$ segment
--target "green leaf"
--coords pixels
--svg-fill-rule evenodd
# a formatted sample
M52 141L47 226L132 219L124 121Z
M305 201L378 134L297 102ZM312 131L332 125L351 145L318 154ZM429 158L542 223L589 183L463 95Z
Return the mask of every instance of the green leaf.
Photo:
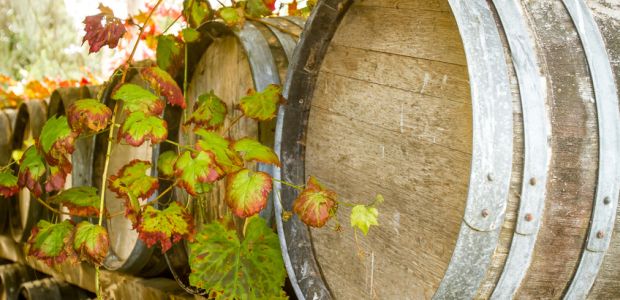
M70 160L65 156L74 152L74 141L77 136L77 134L72 131L70 127L66 116L59 116L61 117L54 116L47 120L42 129L39 139L39 144L47 162L53 165L70 165ZM69 170L67 173L71 171L69 166ZM67 169L64 166L63 169Z
M62 192L51 199L52 202L66 206L71 214L84 217L98 216L99 212L99 201L100 201L96 187L82 186L80 187L74 187Z
M138 160L136 159L121 168L116 175L109 176L109 189L116 193L117 197L122 198L126 200L126 216L133 216L138 212L140 212L140 205L138 201L139 198L146 199L150 197L158 188L159 184L157 179L147 175L151 166L151 162Z
M166 121L156 116L147 115L143 112L139 111L131 113L123 123L118 133L118 140L124 139L128 144L136 147L142 145L146 140L150 140L154 145L167 139L168 134Z
M216 129L223 125L227 114L227 108L225 103L211 91L210 93L199 96L197 102L194 107L194 111L185 124L193 123L200 127L207 129Z
M239 105L241 110L247 117L261 121L265 121L273 119L276 116L278 105L279 104L284 102L281 93L281 86L271 84L266 89L261 92L256 92L252 91L246 96L241 99Z
M40 260L51 266L55 263L61 263L68 259L75 260L75 253L73 250L71 241L73 238L74 225L68 220L55 224L50 223L42 219L33 230L31 236L27 242L26 249L28 255Z
M280 167L280 162L278 157L274 151L269 147L262 144L256 140L249 138L243 138L233 143L232 147L235 151L239 152L245 161L256 161L268 164L272 164Z
M31 145L24 153L21 159L18 176L18 185L21 187L26 187L38 198L43 192L40 181L41 181L46 172L46 166L43 158L35 147Z
M0 195L6 198L7 198L11 197L19 191L18 180L16 176L9 172L0 172Z
M183 3L183 15L189 17L187 21L192 28L197 28L203 23L210 19L211 10L208 1L204 0L185 0Z
M160 115L163 111L165 104L161 99L148 90L135 84L127 83L122 85L119 89L114 92L111 99L123 101L123 110L129 113L136 112L142 112L148 115Z
M107 106L94 99L83 99L75 102L69 107L67 112L69 125L74 132L79 133L85 132L85 133L90 134L99 132L107 127L110 117L111 119L112 111Z
M166 71L171 74L175 74L179 68L183 65L184 55L184 49L185 45L176 37L173 35L169 34L167 35L161 35L157 37L157 42L156 57L157 65L162 69Z
M263 1L264 0L247 0L246 2L245 11L248 16L255 18L260 18L266 16L272 15L272 11L267 7Z
M243 165L243 160L235 151L230 148L230 142L217 133L215 132L200 129L195 132L195 134L201 137L196 143L196 148L203 151L208 151L214 154L217 164L227 173L237 172Z
M150 83L151 86L163 96L167 99L168 103L174 106L179 106L185 110L186 105L184 97L182 91L177 84L170 74L163 70L157 67L147 67L142 69L141 69L140 73L145 80Z
M286 295L282 289L286 275L280 249L278 237L266 224L264 220L258 217L253 217L248 220L245 239L241 242L234 229L228 229L216 222L208 224L196 237L194 242L190 244L190 260L191 272L189 280L191 285L208 291L209 297L217 300L230 299L286 299Z
M169 150L161 154L160 155L158 159L157 166L159 174L159 176L166 177L172 177L174 174L174 165L177 158L177 153L173 151Z
M89 261L100 266L107 255L109 248L109 237L106 228L86 221L83 221L76 226L76 231L73 243L73 248L82 260Z
M363 205L357 205L352 208L350 218L351 226L359 228L366 236L370 226L375 225L375 226L379 225L377 220L378 214L378 210L374 207L367 206Z
M227 176L226 185L226 195L225 200L228 206L232 211L236 215L243 218L251 216L256 214L266 207L267 203L268 197L272 189L272 180L269 174L262 172L253 172L247 169L243 169Z
M218 10L218 14L223 21L224 21L226 25L232 27L237 25L242 26L245 21L244 12L242 8L224 7L223 7Z
M337 208L336 193L323 187L315 178L311 176L308 181L306 187L295 200L293 206L293 211L300 217L301 221L310 226L315 227L322 227L336 212Z
M189 28L184 28L182 31L183 41L186 43L191 43L197 41L200 37L200 32L195 29L188 27Z
M215 162L213 154L209 152L200 152L192 154L190 151L184 151L177 159L174 167L176 176L178 177L178 184L186 190L190 194L195 196L204 193L211 191L211 184L219 179L223 176L224 172Z
M146 243L149 248L159 242L163 253L169 250L173 244L178 242L183 239L191 239L193 232L193 220L191 215L185 210L184 206L176 202L172 202L165 210L158 210L148 205L139 218L137 229L139 233L139 238Z

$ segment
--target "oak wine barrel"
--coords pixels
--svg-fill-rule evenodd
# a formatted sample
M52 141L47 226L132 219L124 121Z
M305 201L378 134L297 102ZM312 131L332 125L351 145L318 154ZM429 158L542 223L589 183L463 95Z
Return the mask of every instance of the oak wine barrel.
M12 134L16 116L16 110L14 109L5 108L5 109L0 110L0 167L7 166L11 162L12 146ZM8 219L8 211L9 205L8 200L1 196L0 197L0 233L4 233L7 229Z
M53 278L47 278L23 283L20 288L19 293L19 297L15 299L24 300L36 300L40 299L59 300L69 299L74 300L82 300L91 299L92 294L76 286L71 285L63 281L59 281Z
M18 299L21 284L25 282L33 280L42 277L42 275L25 265L17 263L6 265L0 266L0 300L14 300Z
M190 78L187 95L188 103L187 113L192 114L194 104L200 95L206 94L212 91L226 103L229 119L223 126L228 129L229 121L238 117L241 113L236 107L239 100L251 89L262 91L271 84L281 84L285 78L289 61L291 60L298 36L302 29L303 20L292 17L273 17L245 23L241 30L232 30L221 22L204 23L199 29L208 42L190 47L189 51L199 58L193 62L193 72ZM180 286L190 293L200 294L205 292L190 286L189 281L190 268L188 262L188 249L184 243L177 243L165 254L170 270ZM209 194L198 197L204 197L208 207L202 208L197 205L191 206L197 224L214 220L225 216L228 210L224 201L225 191L223 183L218 183ZM243 118L231 128L229 133L231 138L253 137L267 145L273 145L273 134L276 120L259 123L251 119ZM190 129L179 134L182 144L194 145L196 138ZM272 219L274 205L270 204L261 212L261 216L268 220ZM177 189L175 199L187 201L187 195ZM271 173L271 167L258 164L257 169Z
M108 255L104 261L103 266L110 270L139 275L145 277L156 276L163 272L167 267L165 260L161 254L161 250L157 247L150 248L138 238L138 232L133 228L130 220L119 213L125 210L123 200L117 197L115 193L107 189L105 193L106 209L109 213L115 216L102 222L108 230L110 241L110 247ZM113 145L108 168L108 177L117 174L122 167L135 159L145 160L152 162L149 176L158 177L157 166L157 161L160 151L160 145L153 145L148 141L137 148L123 143ZM92 175L92 184L99 189L103 180L108 180L102 177L107 148L108 134L98 134L95 139ZM154 92L136 70L137 68L151 64L151 62L145 61L136 63L129 71L126 82L141 86ZM116 101L111 98L112 93L120 79L120 72L118 72L111 79L109 84L104 88L102 100L112 111ZM169 114L171 109L167 106L164 111L164 117L168 123L168 130L171 130L171 125L177 123ZM122 113L122 102L120 102L116 120L116 124L121 124L125 117ZM141 204L154 200L162 189L161 183L159 189L147 200L141 200ZM153 207L159 207L156 203ZM114 128L117 132L119 128Z
M10 199L10 206L8 211L10 224L9 229L14 240L19 243L26 241L30 235L32 229L40 219L44 218L48 215L48 211L38 202L31 195L30 191L24 188ZM13 151L24 151L37 140L46 121L46 115L47 105L45 101L39 100L24 101L19 107L16 118L12 139L12 147ZM16 162L12 167L15 174L18 174L19 166Z
M276 131L276 148L283 164L275 176L295 184L304 184L307 176L312 174L346 200L371 202L377 192L386 198L379 208L379 227L373 227L368 236L356 239L351 228L343 225L343 232L305 227L296 216L283 222L281 212L290 211L298 191L276 183L273 190L281 192L283 208L276 202L276 219L287 272L299 299L585 299L610 299L620 297L620 239L613 229L618 225L617 206L620 183L620 116L616 83L620 79L617 13L599 14L598 25L588 5L606 6L600 1L566 0L561 1L471 0L360 0L320 0L308 21L292 61L284 92L289 104L281 108ZM340 206L339 224L348 224L349 207Z

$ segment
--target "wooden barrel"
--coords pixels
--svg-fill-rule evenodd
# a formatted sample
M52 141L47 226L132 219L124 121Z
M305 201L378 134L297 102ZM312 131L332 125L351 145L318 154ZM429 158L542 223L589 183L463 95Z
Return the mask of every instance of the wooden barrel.
M5 300L14 300L18 299L21 284L34 279L41 274L38 274L32 269L22 264L16 263L13 264L0 266L0 299Z
M300 185L312 174L346 200L371 202L376 193L382 193L386 201L380 205L379 224L366 237L355 239L347 217L351 209L341 205L338 216L343 232L305 227L296 216L284 223L281 218L282 210L290 211L298 191L275 183L275 192L281 191L283 208L276 202L276 220L288 274L299 299L488 299L584 299L618 299L620 240L613 232L620 184L620 118L617 89L618 65L610 66L620 58L616 27L602 24L605 39L584 1L437 0L361 1L325 0L318 3L299 42L285 86L288 105L282 108L276 131L276 146L283 164L276 176ZM601 19L619 18L617 13L610 13Z
M30 235L31 230L41 218L44 218L48 214L47 210L32 197L29 190L24 188L19 191L10 201L9 215L10 229L11 234L14 240L19 243L26 241ZM17 113L12 139L12 147L13 151L21 151L25 150L37 140L41 132L43 126L46 120L46 114L47 106L46 102L37 100L32 100L21 103ZM13 166L14 175L18 173L19 166L16 162Z
M124 200L118 197L109 188L105 192L106 209L109 213L116 216L103 221L108 230L110 241L109 253L103 264L107 269L131 274L138 274L146 277L158 275L167 268L165 260L161 254L161 250L156 247L150 248L138 238L138 232L132 228L132 222L120 213L125 211ZM123 166L136 159L144 160L152 162L149 176L158 177L157 166L157 161L160 151L160 145L152 145L148 141L138 147L125 144L114 144L111 152L107 177L117 174ZM102 177L106 154L108 138L108 134L98 134L95 140L92 174L92 184L99 189L103 180L108 180ZM103 92L102 101L112 109L116 101L111 99L112 93L120 79L120 76L114 76ZM151 90L148 83L141 78L135 67L128 72L126 83L136 84ZM122 102L120 102L116 123L121 124L124 119L122 113ZM174 124L175 120L168 119L168 106L163 113L169 124ZM153 194L149 200L154 200L162 189L161 184L159 190ZM139 62L139 66L150 64L147 62ZM142 205L147 201L141 201Z
M259 21L247 21L241 30L237 31L232 30L220 22L209 22L199 28L204 37L213 37L206 43L189 48L190 53L199 53L188 87L187 97L188 103L187 113L192 114L194 104L200 95L206 94L212 91L226 103L230 119L234 119L242 113L236 109L237 102L251 89L262 91L270 84L280 84L286 76L286 71L303 24L300 18L266 18ZM165 254L171 271L177 281L189 293L199 293L203 292L190 286L188 278L191 271L188 264L188 250L184 244L177 244ZM257 138L266 145L273 145L273 136L275 121L258 123L249 119L241 119L230 131L230 136L235 139L248 136ZM228 210L224 200L224 185L215 185L213 192L206 196L209 206L198 214L199 206L193 207L197 222L207 222L224 216ZM194 145L196 137L192 134L181 133L180 138L183 144ZM270 203L260 215L269 220L273 217L273 204ZM187 196L176 190L177 198L187 202ZM259 164L258 169L271 173L271 167ZM224 126L228 127L228 121Z
M2 109L0 112L0 166L6 166L11 162L12 142L12 136L16 115L16 109ZM5 233L7 229L8 219L8 211L9 205L8 200L4 199L4 197L0 196L0 233Z
M72 165L72 172L67 176L64 189L81 186L92 186L92 171L94 150L95 136L89 137L82 137L75 139L74 147L75 149L70 158ZM54 116L65 116L68 109L75 101L85 99L96 97L97 87L80 86L82 87L77 87L61 88L57 89L51 94L47 114L48 119ZM74 221L79 222L85 218L71 217ZM69 218L68 214L60 217L63 218Z
M67 299L76 300L82 300L91 299L92 294L78 287L69 284L63 281L59 281L53 278L44 278L46 279L37 280L23 283L20 288L19 293L19 297L15 299L26 300L36 300L40 299L59 300Z

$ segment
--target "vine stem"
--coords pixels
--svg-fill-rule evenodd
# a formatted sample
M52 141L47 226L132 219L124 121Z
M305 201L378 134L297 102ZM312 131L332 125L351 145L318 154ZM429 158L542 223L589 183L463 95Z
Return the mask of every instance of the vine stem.
M105 195L108 169L110 161L110 158L114 136L114 130L110 128L109 132L104 166L103 170L101 187L100 192L100 206L98 224L101 227L103 223L103 212L105 208ZM140 37L143 33L146 25L159 5L161 4L163 0L158 0L140 28L136 41L130 54L125 64L120 83L121 85L125 82L128 70L134 55L140 42ZM95 287L97 299L103 300L100 284L100 266L95 266ZM113 116L112 114L111 124L116 124L116 116L119 105L117 101L114 106Z
M175 184L172 184L155 198L155 199L140 206L141 208L147 206L156 204L164 195L168 193L174 188ZM110 218L116 217L121 215L125 213L122 211L112 214L110 214L109 217Z
M0 171L3 171L7 169L13 165L14 164L18 162L14 160L12 162L4 166L0 167Z
M277 179L276 179L272 177L272 180L288 186L294 188L298 190L302 191L305 189L301 186L295 185L286 181L281 180Z
M79 217L80 216L76 215L66 212L61 211L56 209L52 207L44 201L38 197L35 197L36 200L45 207L49 210L56 214L61 215L66 215Z
M222 134L225 134L229 132L236 123L240 121L241 118L243 118L244 114L241 114L236 118L223 130Z

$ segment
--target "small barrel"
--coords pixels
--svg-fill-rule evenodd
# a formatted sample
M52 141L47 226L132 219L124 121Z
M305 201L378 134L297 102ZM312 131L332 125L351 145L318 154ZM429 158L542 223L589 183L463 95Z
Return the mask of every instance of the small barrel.
M91 299L92 294L76 286L71 285L63 281L59 281L53 278L47 278L39 280L27 282L22 284L19 290L19 296L15 299L24 300L37 300L41 299L52 300L82 300Z
M107 189L105 192L106 210L116 216L104 222L110 237L110 247L108 257L104 260L104 265L107 269L131 274L138 274L145 277L158 275L166 269L166 263L164 258L157 247L148 248L138 237L137 231L132 228L131 221L118 212L125 212L123 200L116 197L115 193ZM149 141L137 148L130 145L114 144L110 156L108 171L108 177L117 173L125 165L131 161L137 159L149 161L152 163L150 172L151 176L157 177L157 161L160 151L160 145L151 145ZM94 150L92 184L99 189L103 180L108 178L102 178L103 170L106 157L108 134L98 134L95 140ZM112 92L121 77L116 75L103 92L103 101L113 110L116 100L111 99ZM131 69L128 73L126 82L135 84L150 89L149 85L142 79L140 74L135 69ZM173 120L170 111L177 111L177 119L180 114L180 110L173 109L166 107L164 115L169 124L178 124L178 119ZM116 123L120 124L123 120L121 104L117 113ZM160 184L160 190L152 195L150 200L155 199L163 187ZM142 62L139 64L148 64L148 62ZM113 130L118 131L118 127Z
M31 229L35 226L37 222L48 214L47 210L37 201L31 195L29 190L25 188L19 191L16 195L11 198L9 211L10 231L12 236L15 241L19 243L26 241L30 235ZM24 151L38 139L46 119L46 113L47 107L46 102L37 100L31 100L22 103L19 108L17 114L12 139L12 147L13 151ZM12 166L15 174L17 174L19 167L17 163Z
M12 142L12 136L16 115L16 109L0 109L0 167L7 166L11 162ZM7 230L9 201L0 196L0 233L3 233Z
M286 76L287 68L303 25L303 20L291 17L278 17L274 18L265 18L260 21L247 21L239 31L233 30L219 22L204 23L199 29L205 38L209 37L214 38L206 43L189 48L189 52L200 58L194 65L194 70L189 83L187 95L188 103L187 113L191 115L196 98L212 91L226 103L230 119L234 119L242 113L236 109L239 100L251 89L261 91L271 84L281 84ZM199 293L203 292L190 286L188 278L190 271L188 264L188 250L183 243L178 243L165 254L171 271L179 284L190 293ZM231 128L230 136L234 139L250 136L258 139L264 144L272 146L275 121L261 122L258 126L256 121L244 118ZM224 200L224 187L222 183L214 186L213 192L206 196L209 204L205 212L206 220L197 218L197 222L213 220L224 216L227 210ZM192 145L195 141L195 136L191 135L180 136L181 144ZM267 219L272 218L273 211L271 203L260 215ZM259 165L259 169L270 173L271 167ZM188 197L177 191L177 200ZM228 120L224 127L228 126Z
M303 184L311 174L348 201L371 203L376 193L382 193L386 201L379 206L379 227L373 227L367 236L355 235L349 224L350 207L340 206L338 217L343 231L308 228L296 216L283 222L281 212L291 210L298 191L274 183L275 192L281 191L283 208L276 203L276 219L289 277L299 299L399 299L406 296L417 299L614 299L620 297L619 247L617 207L620 188L620 117L617 88L619 47L617 42L617 14L599 15L598 24L587 5L609 12L600 1L567 0L562 1L456 0L353 1L320 0L307 24L291 67L285 88L287 101L276 129L276 148L280 150L282 167L276 175L293 184Z
M0 266L0 299L5 300L17 300L22 283L36 279L38 276L42 276L32 269L22 264L16 263L15 264L3 265Z

